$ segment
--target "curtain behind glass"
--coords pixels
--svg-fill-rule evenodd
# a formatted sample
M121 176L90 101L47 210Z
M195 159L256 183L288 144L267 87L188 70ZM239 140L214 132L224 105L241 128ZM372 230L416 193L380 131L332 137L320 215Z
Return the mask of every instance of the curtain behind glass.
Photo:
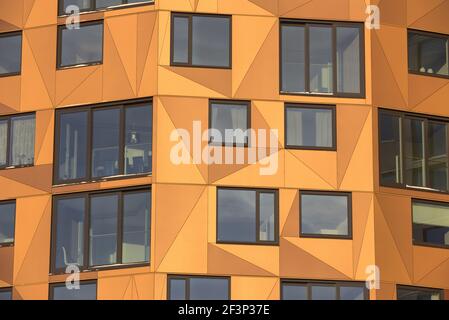
M247 135L245 135L245 141L237 140L235 136L231 141L226 140L226 135L225 137L226 130L234 130L241 129L244 133L247 129L247 106L245 105L214 104L212 106L212 128L217 130L221 132L222 137L222 141L214 141L212 142L222 143L224 142L228 144L237 143L243 143L247 142Z
M287 111L287 144L293 146L301 146L303 145L302 122L302 111L298 109L298 110L291 109Z
M28 116L16 117L11 119L11 135L12 139L11 162L11 166L30 165L34 163L34 155L35 133L35 115L30 115Z
M7 121L0 121L0 166L5 166L7 161L7 139L8 125Z
M317 111L315 115L316 116L315 120L316 124L315 129L316 127L316 146L321 147L332 147L332 112L327 110L325 111Z

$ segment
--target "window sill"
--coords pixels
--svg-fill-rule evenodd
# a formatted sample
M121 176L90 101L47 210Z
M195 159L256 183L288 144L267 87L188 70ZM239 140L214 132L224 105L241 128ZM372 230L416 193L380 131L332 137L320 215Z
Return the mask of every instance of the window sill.
M419 187L415 186L391 184L392 185L384 184L383 184L378 185L382 188L390 188L399 190L410 191L421 192L437 194L444 195L448 195L449 191L447 191L435 189L423 187Z
M268 247L272 247L279 246L279 242L278 241L274 242L241 242L221 241L217 240L216 243L216 244L223 245L242 245L255 246Z
M4 167L0 167L0 173L3 170L9 170L18 169L34 167L34 164L30 164L30 165L12 166Z
M105 12L115 10L137 7L149 5L154 5L156 1L142 2L144 1L137 3L123 4L104 8L100 8L96 10L88 11L84 11L80 12L80 15L90 14L94 13ZM65 14L67 13L61 14L61 13L57 16L60 18L68 17L72 15L69 14Z
M417 71L409 70L409 74L420 76L425 76L429 77L438 78L449 80L449 75L442 75L429 73L421 72Z
M353 240L353 239L352 235L347 235L343 236L333 235L319 234L321 235L311 234L302 234L301 232L300 237L301 238L317 239L328 240Z
M218 66L200 65L195 65L189 64L175 63L171 62L170 67L178 67L193 68L212 69L231 70L232 70L232 66Z
M90 267L87 269L80 269L80 272L83 273L105 271L123 269L127 269L143 267L149 267L151 266L150 262L144 262L142 263L123 264L119 264L100 266ZM58 276L68 274L63 270L59 270L49 273L49 276Z
M364 99L366 98L365 94L359 93L361 94L346 94L322 93L296 92L292 92L280 91L279 93L280 95L291 96L297 96L312 97L316 97L337 98L343 98L360 99Z
M63 70L74 69L85 67L94 66L98 66L103 64L103 61L98 61L100 62L95 62L82 64L78 64L65 66L57 66L57 71Z
M11 243L0 243L0 248L5 248L14 247L14 242L9 242Z
M307 147L293 146L285 144L285 149L288 150L294 150L313 151L321 151L336 152L338 148L334 147Z
M21 72L14 72L10 73L0 74L0 78L4 78L8 77L19 76L21 75Z
M53 186L54 188L58 188L77 185L82 185L94 183L98 183L112 181L131 179L138 178L152 177L152 172L148 173L132 175L122 175L106 177L92 180L80 180L63 182L59 181L54 183Z
M426 243L417 242L413 241L413 246L422 247L424 247L438 249L448 250L449 249L449 245L442 245Z

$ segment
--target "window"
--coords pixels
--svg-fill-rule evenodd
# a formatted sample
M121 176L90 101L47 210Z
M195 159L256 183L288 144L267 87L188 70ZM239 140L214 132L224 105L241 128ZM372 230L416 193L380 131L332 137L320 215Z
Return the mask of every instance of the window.
M294 281L282 281L281 288L281 299L284 300L369 300L369 294L364 283L350 282L330 282L320 281L316 282Z
M0 117L0 169L11 167L17 167L32 166L34 162L35 126L35 114L28 114L26 115L18 115L6 117Z
M443 291L438 289L424 288L407 286L397 285L397 300L443 300Z
M121 191L109 191L94 193L67 195L55 197L53 206L54 210L53 221L53 273L64 272L67 266L75 264L83 270L104 266L117 265L144 264L149 262L150 252L150 235L151 191L147 190L123 190Z
M449 204L425 201L413 200L412 206L413 212L413 238L414 244L419 244L441 246L445 246L449 248Z
M136 4L143 4L154 3L154 0L59 0L59 15L71 14L72 11L67 12L66 9L70 9L68 7L73 5L77 6L80 10L80 12L86 12L93 11L101 9L107 9L113 7L131 5Z
M87 181L122 175L150 174L152 170L152 104L150 100L145 102L110 104L106 107L71 108L57 111L57 127L56 131L57 145L55 164L55 183L61 183Z
M12 289L10 288L0 288L0 301L12 300Z
M408 48L409 70L410 73L414 73L435 76L449 77L449 35L441 35L417 31L408 31Z
M285 136L287 148L307 149L326 150L336 150L336 122L335 107L317 106L303 105L305 106L291 105L287 105L285 109Z
M227 243L256 244L277 244L278 240L278 192L274 190L260 190L219 188L217 191L217 242Z
M169 300L230 300L230 279L226 277L199 277L177 276L168 276L168 293L167 295Z
M285 20L281 22L281 92L285 94L313 94L358 97L365 96L364 81L364 42L363 25L352 23L332 23Z
M103 59L103 21L96 21L94 22L89 22L81 23L79 29L69 29L65 26L58 26L58 68L64 68L78 66L84 66L88 65L101 64Z
M15 225L15 210L16 206L15 201L8 201L6 202L0 202L0 246L11 245L14 243Z
M448 191L448 138L448 124L446 119L434 118L426 118L421 116L385 110L380 110L379 115L379 127L380 177L381 185L389 187L412 187L424 190L428 189L436 191Z
M301 192L300 219L300 224L301 236L305 237L348 238L352 238L352 227L351 223L352 211L352 205L351 194L347 193L327 192Z
M81 281L78 289L75 288L71 289L67 288L66 283L56 284L50 284L50 300L97 300L97 281Z
M22 43L22 32L12 32L10 33L6 33L0 34L0 77L5 76L19 75L21 72Z
M250 126L250 104L247 102L219 101L211 101L209 112L211 133L210 131L210 142L214 144L225 145L248 146L248 130Z
M176 13L172 15L172 27L171 65L206 67L231 68L231 16L209 15L197 15Z

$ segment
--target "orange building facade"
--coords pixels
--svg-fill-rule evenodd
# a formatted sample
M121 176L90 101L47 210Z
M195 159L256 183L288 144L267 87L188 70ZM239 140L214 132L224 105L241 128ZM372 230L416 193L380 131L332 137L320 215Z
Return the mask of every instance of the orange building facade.
M80 15L81 22L102 21L102 62L86 66L62 67L58 57L59 44L58 27L66 24L67 17L58 15L58 0L0 1L0 34L22 31L21 74L0 77L0 119L22 114L35 114L34 160L32 165L0 169L0 204L15 200L15 224L13 241L0 247L0 290L11 290L13 300L50 299L52 285L64 283L68 276L53 269L55 234L55 199L61 196L102 191L146 189L151 196L149 255L145 263L86 268L80 275L80 280L96 283L96 299L168 299L170 277L183 276L226 277L229 281L229 299L281 300L283 284L287 282L346 283L363 283L375 273L380 285L367 291L370 300L396 299L398 286L406 286L439 289L442 298L449 299L449 248L413 244L412 199L449 203L449 194L414 188L381 187L379 159L379 108L448 118L449 78L409 73L407 30L417 30L449 36L449 1L393 0L164 0L85 12ZM152 173L136 175L116 174L96 179L63 183L56 178L58 112L75 107L106 107L144 101L152 106ZM356 97L333 94L290 94L281 90L281 23L297 21L352 23L361 26L361 94ZM171 136L174 129L186 129L193 141L194 121L200 121L201 132L210 127L210 101L244 101L249 107L248 127L252 129L278 129L277 148L270 156L277 159L277 170L271 175L262 175L263 161L250 164L174 164L170 155L175 144ZM275 244L218 242L217 192L220 187L276 191ZM222 15L231 19L229 66L214 68L176 65L173 61L173 13ZM347 238L300 236L301 196L306 192L349 193L349 233ZM333 150L306 150L286 145L286 105L332 106L335 113ZM380 28L364 28L369 3L380 8ZM223 151L236 152L236 147L222 147ZM209 142L201 141L201 149L207 148Z

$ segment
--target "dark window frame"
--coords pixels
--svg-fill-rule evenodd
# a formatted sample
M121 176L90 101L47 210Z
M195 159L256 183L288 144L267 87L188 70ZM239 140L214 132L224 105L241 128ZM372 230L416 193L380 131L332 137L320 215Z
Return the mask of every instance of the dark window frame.
M5 247L13 247L15 243L15 230L17 218L16 216L17 210L17 201L15 200L7 200L5 201L0 201L0 208L2 205L13 204L14 204L15 208L14 217L14 222L13 226L14 230L14 238L12 242L10 242L0 243L0 248Z
M366 75L365 42L365 30L364 23L360 22L329 21L321 20L293 19L286 18L285 19L281 18L279 25L279 95L306 96L337 98L358 98L362 99L366 97ZM310 51L309 30L309 26L313 26L328 27L332 29L332 52L333 72L332 76L333 88L333 92L328 94L310 92ZM337 79L337 27L356 27L359 29L360 43L359 53L360 65L360 93L350 93L338 92ZM282 33L282 25L297 26L303 26L305 34L304 35L304 68L305 92L291 92L282 90L282 46L283 42Z
M49 285L48 300L54 300L54 289L57 288L62 287L66 287L66 283L54 282L56 283L50 283ZM80 286L85 285L91 284L95 284L96 292L96 299L98 299L98 281L96 280L83 280L81 281L80 282Z
M396 287L396 300L398 300L397 298L397 294L399 289L413 291L411 290L426 292L431 292L436 293L434 292L439 292L440 298L440 300L444 300L444 290L439 288L422 287L416 286L407 285L397 284Z
M300 150L328 151L337 151L337 109L335 105L327 105L307 104L303 103L299 104L295 103L285 103L284 108L284 141L285 149ZM332 113L332 147L323 147L303 146L289 145L287 142L287 109L300 109L323 110L330 110Z
M147 192L152 198L153 190L151 185L140 186L114 189L108 189L56 195L52 197L51 237L50 258L50 274L53 275L65 274L65 270L60 268L56 268L57 230L57 218L58 214L57 209L57 201L63 199L84 198L85 203L84 212L83 239L83 265L79 266L80 272L111 270L150 266L152 262L151 257L152 231L151 233L153 213L153 202L151 199L150 222L150 253L148 262L122 263L123 259L122 255L124 210L123 203L124 194ZM107 195L110 194L117 194L118 198L117 217L117 255L115 264L107 265L90 266L90 261L89 257L90 249L90 236L89 232L91 223L91 198L97 196Z
M209 137L209 145L213 146L230 147L239 147L248 148L251 144L251 135L249 134L251 127L251 114L252 105L251 101L239 100L231 100L209 99L208 118L208 126L209 130L214 129L212 126L212 104L236 105L245 106L247 113L247 134L248 132L247 142L243 144L239 144L235 142L231 144L224 141L225 137L222 137L224 142L220 143L212 142Z
M320 191L300 190L299 193L299 238L324 239L347 240L353 240L353 211L352 196L352 192L330 191ZM348 209L347 207L348 235L336 235L314 234L308 234L302 232L302 195L323 196L337 196L341 197L344 196L347 198Z
M7 32L0 33L0 38L15 36L20 35L21 37L20 56L20 60L19 71L17 72L12 72L8 73L0 74L0 78L7 77L16 76L20 76L22 71L22 65L23 45L23 31L21 30L17 31Z
M88 8L83 10L80 10L80 14L91 13L101 11L105 11L112 10L121 9L140 6L147 5L154 5L155 1L154 0L137 2L135 3L128 3L128 0L121 0L125 2L124 3L117 5L110 6L106 7L96 8L96 0L90 0L92 5ZM61 17L69 16L70 15L65 12L63 4L63 0L58 0L58 16Z
M379 108L378 111L378 151L379 179L379 186L382 187L418 191L435 193L440 194L449 194L449 168L448 171L448 175L447 180L448 190L440 190L429 187L424 187L407 185L405 173L406 169L406 158L404 152L404 144L406 143L405 136L405 129L403 123L405 119L412 119L419 120L424 122L425 138L423 142L424 146L424 159L426 175L426 185L428 185L431 180L429 173L429 168L427 159L429 158L429 136L428 123L431 122L445 123L448 127L447 134L448 165L449 163L449 119L433 115L422 114ZM402 139L400 142L400 161L399 176L403 183L386 183L382 182L381 161L382 159L381 144L380 115L385 114L398 117L401 119L401 123L400 132Z
M188 301L190 300L190 281L192 278L207 279L214 279L227 280L228 284L228 300L231 300L231 285L232 281L230 276L200 275L184 275L168 274L167 277L167 300L170 300L171 293L170 286L170 282L172 279L177 280L184 280L186 284L185 289L185 300Z
M54 141L53 170L53 186L90 182L105 181L152 176L153 172L153 162L151 166L151 172L140 173L136 174L125 174L124 166L125 164L125 140L124 136L126 129L126 109L134 107L136 105L148 103L151 104L152 122L152 131L151 136L153 148L154 136L154 107L152 98L137 99L111 102L78 107L62 108L57 109L55 113ZM92 162L93 140L93 112L96 110L106 110L109 109L120 109L119 156L119 174L114 176L96 177L92 177ZM61 115L71 113L83 112L81 111L87 111L87 129L86 164L86 177L77 179L63 180L58 177L59 173L58 167L59 161L59 139L61 132Z
M414 222L414 216L413 207L414 203L418 203L425 204L443 206L448 208L449 211L449 203L440 201L429 200L425 199L412 198L411 201L411 213L412 235L412 245L422 247L436 248L443 249L449 249L449 245L440 244L442 245L417 241L413 239L413 227L415 223Z
M0 164L0 170L6 170L23 168L34 167L35 165L36 140L35 141L33 152L34 153L33 158L34 159L32 164L20 165L11 165L11 153L12 143L11 145L12 140L11 127L12 119L17 118L28 116L34 116L35 124L37 124L36 119L36 112L28 112L26 113L22 113L0 116L0 121L7 121L7 141L6 160L6 164L2 166ZM36 128L35 127L34 135L36 139Z
M449 43L449 35L445 34L415 29L407 29L407 39L410 34L414 34L429 37L429 38L446 39ZM409 63L407 63L408 67L408 73L410 74L424 76L434 77L438 78L449 79L449 73L448 75L434 74L412 70L410 67ZM448 57L447 57L449 60L449 52L447 52ZM409 50L407 50L407 55L409 54ZM409 45L408 41L407 43L407 47ZM417 58L420 60L420 57Z
M199 13L171 12L170 23L170 66L175 67L203 68L216 69L232 69L232 29L232 15L220 14ZM192 63L192 41L193 37L192 18L192 17L196 16L203 17L208 17L227 18L229 21L229 66L222 66L198 65ZM174 21L176 17L184 18L188 18L188 63L173 62L174 54Z
M10 301L11 299L11 301L14 300L13 293L13 287L4 287L0 288L0 293L5 293L3 292L10 293L11 297Z
M350 281L338 281L316 280L307 280L285 279L281 279L280 292L280 299L283 300L284 293L283 292L283 288L284 284L291 286L296 286L303 287L307 288L307 300L312 300L312 286L327 286L336 288L336 300L340 300L341 296L340 289L342 287L362 287L364 290L364 300L370 300L370 295L369 291L366 287L364 282Z
M280 241L279 222L279 215L280 211L279 207L280 203L279 198L279 189L257 188L231 187L221 187L217 186L216 191L216 243L219 244L242 245L265 246L279 246ZM219 226L218 211L219 206L218 201L218 194L220 190L243 191L252 191L256 193L256 201L255 205L256 211L255 215L256 233L256 241L252 242L238 241L223 241L218 239L218 230ZM275 208L274 217L274 241L264 241L260 240L260 194L274 194L274 210Z
M62 65L62 39L63 31L68 29L66 25L57 25L57 53L56 70L63 70L83 67L99 65L103 65L104 55L104 44L105 34L104 19L99 20L95 20L83 22L80 23L80 28L84 27L82 26L101 25L102 27L102 49L101 60L78 64Z

